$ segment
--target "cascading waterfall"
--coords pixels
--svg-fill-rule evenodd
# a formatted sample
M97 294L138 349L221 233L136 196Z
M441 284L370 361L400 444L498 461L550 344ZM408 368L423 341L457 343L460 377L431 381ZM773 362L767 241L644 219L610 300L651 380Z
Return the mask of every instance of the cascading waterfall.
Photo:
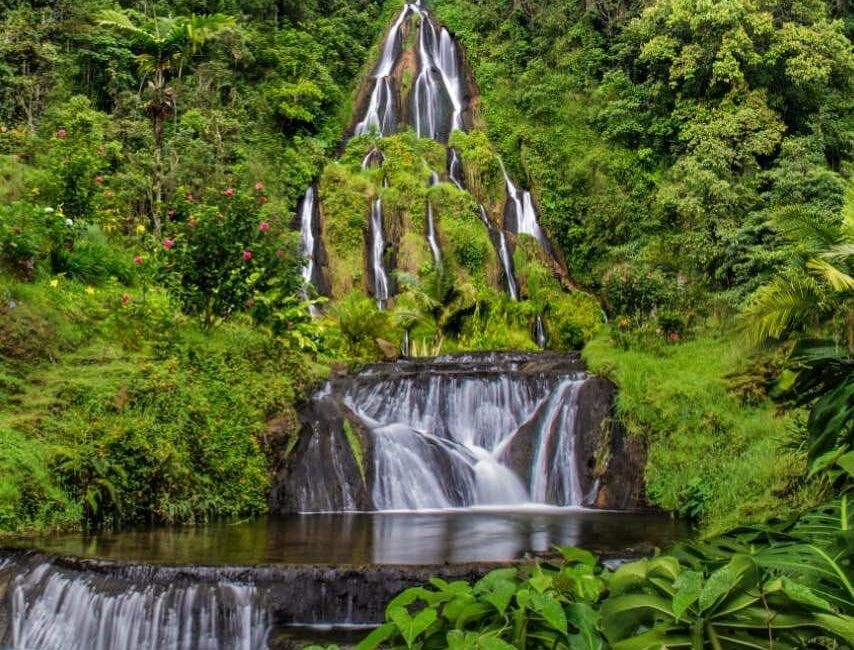
M302 201L299 212L300 230L300 254L306 260L302 270L303 282L306 288L304 297L308 297L308 286L312 284L315 276L316 262L316 246L314 230L314 220L316 201L316 192L312 185L307 191ZM314 315L318 314L317 306L311 305L308 310Z
M360 420L371 436L374 481L370 495L374 509L386 511L440 509L482 506L516 507L531 503L578 507L583 501L574 451L578 391L588 378L582 373L555 378L540 375L521 379L503 370L490 372L479 369L468 374L464 365L453 373L434 372L377 379L366 373L345 390L341 402ZM527 448L528 470L511 461L515 450ZM531 475L529 486L519 472Z
M11 585L11 640L13 650L152 650L156 648L168 648L176 650L261 650L265 648L269 627L267 611L258 605L255 587L229 583L179 586L149 585L117 592L103 578L68 575L50 563L45 563L15 577Z
M383 211L382 198L380 196L373 202L371 216L372 266L374 281L374 297L379 307L383 310L389 297L389 282L384 262L385 242L383 231Z
M433 52L437 49L435 28L426 15L422 14L419 39L418 65L419 73L415 83L413 98L413 112L416 132L419 137L439 139L439 123L441 118L442 88L437 80L434 72L435 66Z
M535 238L545 249L549 250L548 240L538 222L537 215L530 192L518 190L507 173L502 162L501 166L504 177L508 202L508 209L512 212L516 233L529 235Z
M436 268L441 268L442 264L442 258L435 225L434 211L432 203L428 197L427 204L427 218L428 240L431 250ZM433 171L430 178L430 187L438 185L440 181L437 174Z
M463 178L462 162L458 153L455 148L449 148L448 159L448 176L451 181L459 190L464 191Z
M363 135L375 131L383 136L392 135L396 130L397 126L395 112L395 98L390 77L396 64L398 52L401 46L400 39L401 26L412 9L411 4L406 6L390 30L383 47L381 58L374 73L374 85L368 107L363 120L357 124L354 131L355 135Z

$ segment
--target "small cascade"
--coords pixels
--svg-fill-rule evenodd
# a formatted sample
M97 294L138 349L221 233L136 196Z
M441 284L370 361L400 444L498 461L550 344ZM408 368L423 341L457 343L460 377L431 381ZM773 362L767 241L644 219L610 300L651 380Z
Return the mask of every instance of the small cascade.
M464 192L462 162L458 152L453 147L448 149L448 175L450 180L456 187Z
M309 297L308 287L314 283L316 268L316 250L314 217L316 213L316 192L313 185L307 191L301 203L299 212L300 232L300 254L306 261L302 269L302 276L305 287L304 292L305 298ZM313 304L309 309L313 315L318 315L318 309Z
M519 297L512 258L510 255L505 232L499 228L496 233L499 240L499 257L503 268L509 295L513 301L518 301Z
M25 650L147 650L158 648L186 650L261 650L266 647L269 624L267 610L258 604L257 592L253 586L221 582L217 584L165 585L149 584L135 588L116 590L107 579L91 573L84 577L64 572L51 563L44 563L14 577L11 586L11 648Z
M530 490L533 501L546 502L551 498L557 499L568 505L582 505L583 495L576 471L566 469L575 466L576 461L575 444L575 436L568 434L563 423L568 420L574 422L579 403L579 390L583 382L576 379L565 379L551 396L539 429L537 449L533 464Z
M378 148L373 148L365 156L361 164L361 169L366 170L374 166L382 166L385 162L385 156Z
M410 332L408 328L404 332L403 340L401 346L401 354L402 358L409 358L411 355L411 347Z
M402 46L400 37L401 29L404 21L411 11L411 5L407 5L391 28L384 44L381 57L374 74L374 85L366 113L362 121L357 124L354 131L354 135L364 135L374 131L383 136L391 135L397 130L397 121L395 113L396 99L392 84L391 75L393 71Z
M546 349L548 345L548 340L542 316L538 314L536 319L535 328L535 341L541 349Z
M442 258L435 225L434 210L432 203L428 196L427 205L427 235L434 261L435 268L441 268L442 264ZM430 187L438 185L440 181L437 174L433 171L430 178Z
M539 224L536 212L530 192L518 190L507 173L502 162L501 166L504 177L507 195L507 212L505 216L505 227L517 234L526 234L534 237L548 252L550 249L548 239Z
M389 295L389 282L384 262L385 242L383 231L383 211L382 198L378 197L374 202L372 206L371 218L372 266L374 281L374 296L380 309L385 308Z

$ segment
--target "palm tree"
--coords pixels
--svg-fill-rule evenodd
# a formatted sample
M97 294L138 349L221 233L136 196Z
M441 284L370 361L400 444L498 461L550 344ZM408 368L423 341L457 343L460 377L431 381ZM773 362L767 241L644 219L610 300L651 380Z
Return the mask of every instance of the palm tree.
M854 181L848 190L840 219L829 220L826 215L800 206L795 206L782 210L775 217L774 224L779 233L792 243L795 252L790 265L754 293L743 313L748 333L755 342L761 343L771 339L781 339L794 332L823 324L841 316L844 321L845 337L849 353L854 353L854 249Z
M105 10L100 15L99 25L116 30L128 39L131 49L136 52L137 63L142 83L148 87L149 99L146 105L146 111L151 121L155 145L155 172L153 180L154 210L154 229L159 234L161 226L160 214L163 202L163 177L162 154L164 127L168 118L176 112L176 90L168 84L171 75L182 77L185 64L206 42L219 36L236 25L234 17L221 14L157 17L150 19L131 10Z

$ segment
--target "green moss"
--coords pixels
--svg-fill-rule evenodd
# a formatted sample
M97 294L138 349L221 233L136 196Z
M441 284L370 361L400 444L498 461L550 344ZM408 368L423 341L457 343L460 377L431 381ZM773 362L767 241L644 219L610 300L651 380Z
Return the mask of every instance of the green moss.
M364 452L361 437L353 428L350 422L345 420L343 426L343 430L358 468L363 484L366 484L366 474Z
M750 521L763 520L796 507L806 496L796 486L805 469L805 456L798 448L800 435L794 431L792 415L780 414L768 400L755 405L744 404L730 390L726 377L744 367L750 356L738 337L727 331L711 330L686 343L670 346L663 353L617 349L603 332L583 350L591 371L611 377L619 387L618 414L630 435L642 438L650 445L646 475L648 494L655 503L669 510L698 515L707 531L720 531Z
M503 204L504 196L504 183L499 161L492 145L485 131L477 129L467 133L457 130L452 136L450 145L458 150L463 161L467 187L479 202L489 207L492 214L496 213L498 207Z

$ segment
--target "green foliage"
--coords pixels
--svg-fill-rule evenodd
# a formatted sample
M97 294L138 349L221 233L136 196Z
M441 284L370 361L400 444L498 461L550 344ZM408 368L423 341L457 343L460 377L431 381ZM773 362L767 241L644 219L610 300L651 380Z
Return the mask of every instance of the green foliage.
M205 326L209 327L232 315L254 306L256 298L275 289L279 304L300 287L299 271L301 260L297 253L297 243L287 224L276 218L262 215L261 206L267 199L259 190L253 193L229 188L223 191L223 198L216 203L197 204L188 202L183 208L187 213L185 222L175 225L174 232L165 238L157 259L162 262L161 277L180 299L187 313L198 315ZM279 305L268 296L267 309L276 309Z
M562 549L564 560L561 565L538 565L525 571L514 568L496 569L472 585L462 581L450 582L437 578L430 579L430 587L417 587L404 591L389 603L386 610L387 623L375 630L357 646L358 650L372 650L379 647L412 647L499 650L506 648L580 648L598 650L603 646L598 629L599 617L593 606L605 589L600 567L590 553L578 549Z
M48 263L54 251L58 250L74 237L73 221L69 222L63 214L52 208L41 208L28 203L18 202L0 207L0 260L5 270L25 279L34 278L37 268Z
M778 413L767 397L745 404L731 388L727 377L736 374L750 363L750 351L735 333L707 331L684 343L659 349L633 347L627 350L615 346L603 333L586 347L583 354L592 372L608 375L620 388L617 400L617 415L630 434L644 440L648 446L646 480L648 497L661 507L700 519L705 531L719 531L747 521L761 520L811 502L810 491L797 485L805 470L805 453L798 449L802 435L793 425L793 414Z
M376 340L385 335L389 327L388 313L379 309L374 301L360 292L351 292L334 305L330 313L331 317L335 322L340 333L342 350L345 355L352 358L374 359L378 352Z

